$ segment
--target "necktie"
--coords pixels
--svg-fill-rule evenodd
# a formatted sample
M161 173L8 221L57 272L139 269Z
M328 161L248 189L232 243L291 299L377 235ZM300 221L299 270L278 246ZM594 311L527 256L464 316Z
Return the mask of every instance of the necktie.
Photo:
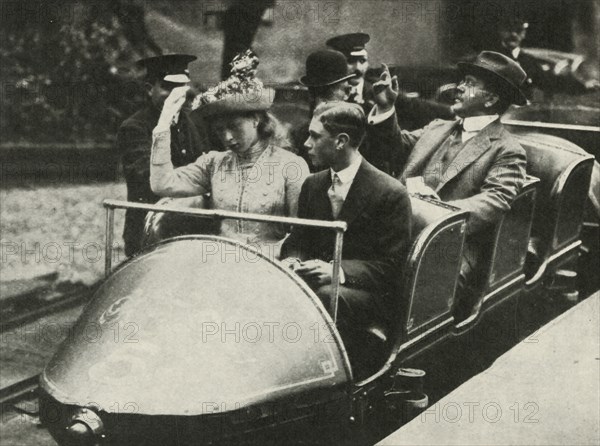
M341 181L337 173L334 173L332 180L332 184L328 191L328 195L331 205L333 218L337 218L341 211L345 199L341 195Z
M452 162L463 147L462 138L462 121L453 133L450 139L450 142L444 154L442 162L443 166L443 169L445 172Z

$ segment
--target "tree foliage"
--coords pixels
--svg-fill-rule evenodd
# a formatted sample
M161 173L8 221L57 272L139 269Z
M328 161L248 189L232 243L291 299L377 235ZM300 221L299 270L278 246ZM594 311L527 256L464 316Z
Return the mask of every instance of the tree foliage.
M140 105L144 97L133 62L143 55L129 40L127 29L128 23L115 5L119 6L120 0L92 5L78 2L64 3L54 13L48 8L45 14L35 8L43 4L27 2L28 8L19 7L23 3L3 4L2 25L0 32L0 75L2 80L1 127L2 141L55 142L112 141L121 122ZM16 9L9 11L7 5L11 5Z

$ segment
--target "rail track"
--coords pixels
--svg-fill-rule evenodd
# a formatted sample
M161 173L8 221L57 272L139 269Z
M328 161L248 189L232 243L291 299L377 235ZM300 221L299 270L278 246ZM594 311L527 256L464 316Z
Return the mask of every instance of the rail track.
M38 287L25 293L3 299L0 314L0 329L3 367L0 373L0 404L3 413L15 410L21 401L29 401L37 396L39 373L60 342L55 335L51 342L39 333L39 328L60 322L64 326L72 324L76 319L84 305L93 293L95 286L71 285L62 287L46 286Z

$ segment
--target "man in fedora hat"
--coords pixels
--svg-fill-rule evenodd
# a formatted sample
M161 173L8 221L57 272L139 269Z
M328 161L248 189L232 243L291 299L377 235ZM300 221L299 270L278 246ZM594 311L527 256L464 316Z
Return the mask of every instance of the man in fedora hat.
M350 33L336 36L325 41L327 46L344 54L347 62L348 71L355 74L355 77L349 80L350 89L345 100L349 102L356 103L362 106L367 115L374 105L373 96L373 88L371 83L364 78L369 67L368 52L365 45L370 41L370 36L365 33Z
M394 108L394 103L398 94L398 82L385 67L379 82L375 84L377 105L369 117L370 137L377 140L382 151L379 156L393 158L399 165L399 179L407 184L409 192L432 196L470 212L465 253L461 268L461 284L465 295L476 296L479 284L477 264L482 255L486 229L495 224L509 208L525 181L526 152L501 124L500 117L511 104L524 105L528 101L520 88L526 79L526 74L516 62L499 53L483 51L472 63L458 63L464 77L457 87L457 96L453 108L458 120L435 120L424 128L413 132L402 131L398 126ZM471 311L466 297L461 308L466 312Z
M144 81L149 97L148 104L124 121L117 134L117 145L122 155L123 169L126 180L128 201L155 204L160 198L153 193L150 187L150 161L152 142L152 132L158 121L164 101L173 88L190 84L188 64L196 59L195 55L171 54L143 59L137 62L138 67L146 69ZM205 151L206 141L191 120L186 112L182 112L172 124L171 141L171 158L174 166L182 166L193 162ZM124 230L125 254L130 257L139 251L144 228L146 212L128 209L126 213Z

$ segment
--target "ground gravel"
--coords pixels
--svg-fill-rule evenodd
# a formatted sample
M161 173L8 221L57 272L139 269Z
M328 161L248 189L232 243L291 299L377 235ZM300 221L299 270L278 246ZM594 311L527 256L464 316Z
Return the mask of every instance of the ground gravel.
M0 190L0 235L2 246L0 280L5 281L28 278L52 272L58 272L60 282L70 281L90 284L102 277L104 265L105 212L101 202L106 198L126 199L126 187L124 183L114 183L87 185L56 185L31 188L13 188ZM124 215L123 211L115 211L115 242L118 246L113 255L113 263L117 264L124 260L122 234Z

